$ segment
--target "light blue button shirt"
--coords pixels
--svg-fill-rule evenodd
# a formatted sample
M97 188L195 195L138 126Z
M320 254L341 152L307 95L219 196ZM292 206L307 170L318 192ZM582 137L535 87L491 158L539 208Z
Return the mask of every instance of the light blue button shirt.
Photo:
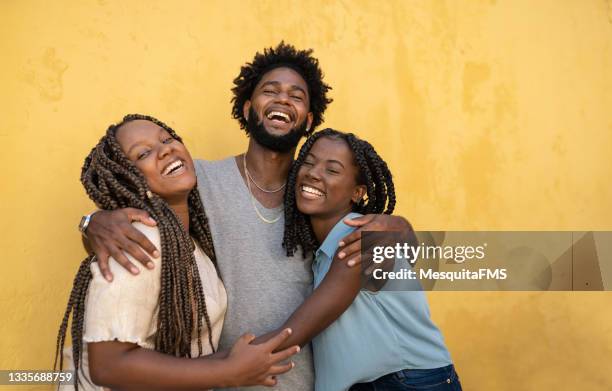
M363 290L359 293L352 304L335 322L313 339L312 343L315 367L315 391L342 391L357 383L372 381L384 375L405 369L432 369L446 366L452 363L451 359L440 332L431 320L426 297L423 291L389 291L371 292ZM329 269L340 240L355 229L344 224L341 219L334 227L316 252L313 267L315 289L321 283ZM360 216L356 213L351 213L345 217L352 218Z

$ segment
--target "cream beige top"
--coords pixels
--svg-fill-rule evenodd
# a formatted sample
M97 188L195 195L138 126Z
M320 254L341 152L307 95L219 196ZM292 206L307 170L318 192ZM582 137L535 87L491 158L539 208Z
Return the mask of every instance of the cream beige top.
M152 259L156 267L152 270L146 269L142 264L128 255L129 260L141 271L137 276L132 275L111 257L109 266L114 278L109 284L103 277L96 263L91 265L93 277L88 290L85 313L83 339L85 346L89 342L116 341L134 343L144 348L153 349L157 321L158 301L161 284L161 258ZM227 307L227 298L225 289L209 257L197 245L194 254L201 280L208 314L211 322L213 344L217 349ZM159 229L139 223L133 223L160 251L161 249ZM102 389L90 383L86 348L84 349L83 362L83 371L78 375L82 377L86 374L80 387L86 390L97 390ZM204 321L201 335L203 354L207 355L213 353L208 341L208 331ZM192 340L192 357L198 356L197 339ZM67 364L72 365L72 357L64 357Z

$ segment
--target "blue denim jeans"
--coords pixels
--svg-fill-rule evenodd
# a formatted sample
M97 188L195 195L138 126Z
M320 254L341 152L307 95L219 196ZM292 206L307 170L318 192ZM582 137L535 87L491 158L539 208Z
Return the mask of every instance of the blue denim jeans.
M352 386L348 391L463 391L457 374L452 364L448 366L434 369L407 369L386 375L368 383L359 383Z

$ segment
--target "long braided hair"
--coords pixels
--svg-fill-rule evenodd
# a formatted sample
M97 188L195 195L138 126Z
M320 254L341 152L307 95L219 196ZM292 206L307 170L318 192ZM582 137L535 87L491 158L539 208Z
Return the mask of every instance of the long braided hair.
M378 154L370 143L359 138L355 134L342 132L328 128L315 133L306 140L290 170L287 182L287 190L285 194L285 226L283 244L288 256L292 256L300 245L305 258L320 246L317 240L311 225L309 217L298 210L296 202L295 190L297 181L298 171L303 164L310 150L317 140L324 137L343 140L347 143L353 154L354 162L358 169L357 184L366 186L366 196L353 206L353 212L364 214L392 214L396 203L395 191L391 173L386 163Z
M161 241L161 282L154 350L180 357L191 357L191 344L194 331L197 336L198 356L202 355L201 333L204 319L208 332L208 342L214 352L211 327L200 277L194 255L195 248L192 237L216 266L216 259L207 218L197 188L192 189L188 197L189 217L189 233L185 232L184 225L164 200L150 192L145 177L123 153L116 139L116 130L128 122L135 120L147 120L163 128L177 141L183 141L168 125L152 117L138 114L132 114L124 117L120 123L110 126L105 134L85 159L81 174L81 181L88 195L101 209L108 210L131 207L147 211L157 223ZM65 342L69 318L72 313L71 335L76 387L78 389L78 375L82 357L85 301L92 274L89 267L96 256L89 256L81 264L75 277L65 313L58 333L54 366L61 369L63 364L62 350Z

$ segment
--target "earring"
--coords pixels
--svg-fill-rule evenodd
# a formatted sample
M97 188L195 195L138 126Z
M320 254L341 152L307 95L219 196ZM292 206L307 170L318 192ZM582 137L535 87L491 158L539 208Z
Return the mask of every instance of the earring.
M148 199L152 199L153 197L153 193L149 190L147 190L146 193L146 195Z

